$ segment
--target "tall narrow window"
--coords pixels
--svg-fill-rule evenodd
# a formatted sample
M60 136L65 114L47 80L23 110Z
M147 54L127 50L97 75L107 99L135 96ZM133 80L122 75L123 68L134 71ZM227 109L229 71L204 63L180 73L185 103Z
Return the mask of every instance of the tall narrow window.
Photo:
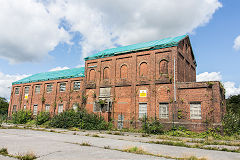
M139 118L144 118L142 117L147 116L147 103L139 103Z
M52 92L53 85L51 84L47 84L46 90L48 94L49 93Z
M94 82L95 80L95 70L93 69L91 69L89 73L89 80L90 82Z
M28 99L29 92L29 88L31 87L28 86L26 87L25 87L24 91L24 95L25 99Z
M33 115L37 115L38 109L38 105L34 105L33 108Z
M50 104L45 104L45 112L49 112L50 110Z
M23 109L26 110L26 105L24 105Z
M128 75L128 70L127 65L122 65L120 69L120 78L123 79L127 79Z
M40 92L40 85L35 85L35 94L41 93Z
M169 116L169 112L168 105L169 107L168 103L160 103L159 106L159 118L168 118Z
M17 105L13 105L12 112L13 113L15 113L17 110L16 111Z
M190 105L190 119L201 119L201 103L199 102L191 102Z
M15 90L15 95L18 95L19 93L19 87L16 87Z
M109 68L107 66L105 69L104 67L103 74L103 79L106 79L104 80L109 79L110 75L109 77L110 72L109 74Z
M63 111L63 104L59 104L58 107L58 114L62 113Z
M66 83L60 83L60 89L59 87L60 92L65 92L66 88Z
M73 90L75 91L80 90L80 81L75 81L74 83Z
M76 111L78 110L78 105L79 104L75 103L73 105L73 110Z
M140 65L139 70L139 76L142 77L147 77L148 73L148 67L146 62L142 62Z
M168 62L166 60L162 60L159 65L160 69L159 67L160 73L161 74L168 74Z

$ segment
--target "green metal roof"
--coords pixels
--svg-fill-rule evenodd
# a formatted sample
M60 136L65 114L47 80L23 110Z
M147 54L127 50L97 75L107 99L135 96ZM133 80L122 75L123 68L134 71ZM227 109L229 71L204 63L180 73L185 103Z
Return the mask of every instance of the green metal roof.
M19 84L35 82L46 81L51 80L66 79L71 78L82 77L86 76L84 74L85 68L83 67L79 68L76 68L63 70L57 71L46 72L35 74L30 76L17 81L12 83L13 85L15 84Z
M178 45L179 41L180 41L188 35L183 35L181 36L174 37L168 38L164 38L164 39L147 42L141 43L125 46L120 47L116 48L107 49L97 53L91 56L85 58L85 60L89 60L101 58L114 56L115 55L121 54L129 52L133 52L143 50L152 50L156 49L165 48L176 46Z

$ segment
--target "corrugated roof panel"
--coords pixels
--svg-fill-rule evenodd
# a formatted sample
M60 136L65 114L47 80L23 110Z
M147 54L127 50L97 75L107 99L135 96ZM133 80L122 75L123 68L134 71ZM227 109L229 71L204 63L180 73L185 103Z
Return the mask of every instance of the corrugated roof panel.
M147 42L140 43L126 46L124 46L116 48L107 49L97 53L91 56L85 58L85 60L97 59L99 58L110 57L116 55L125 53L130 52L143 50L147 50L164 48L176 46L178 45L179 41L186 37L188 35L183 35L181 36L168 38L164 38L164 39Z
M62 70L58 71L46 72L35 74L31 76L27 77L12 83L13 85L15 84L19 84L35 82L46 81L51 80L64 79L80 77L84 77L85 68L83 67L79 68L77 68Z

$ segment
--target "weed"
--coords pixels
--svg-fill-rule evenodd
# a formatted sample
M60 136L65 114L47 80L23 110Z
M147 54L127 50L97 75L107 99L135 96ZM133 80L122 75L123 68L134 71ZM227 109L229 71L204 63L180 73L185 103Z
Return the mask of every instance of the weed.
M104 146L104 149L110 149L110 146Z
M84 146L90 146L92 145L86 142L83 142L79 145Z
M145 151L141 148L139 148L135 146L134 147L128 148L123 150L123 151L131 153L140 154L149 154L149 153Z
M0 150L0 154L3 155L8 155L8 151L7 148L1 148Z

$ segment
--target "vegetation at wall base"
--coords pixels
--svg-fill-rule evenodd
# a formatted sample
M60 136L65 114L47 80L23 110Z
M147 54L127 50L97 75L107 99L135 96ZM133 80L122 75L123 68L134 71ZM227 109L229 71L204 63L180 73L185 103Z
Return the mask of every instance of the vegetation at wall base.
M32 114L30 110L20 110L12 114L12 120L14 124L25 124L30 121L32 120Z
M87 113L87 111L85 110L81 110L77 111L77 112L71 109L54 116L51 120L49 124L51 127L62 128L71 128L76 127L81 129L92 130L106 130L112 127L111 123L106 122L103 117L97 115L92 113Z
M142 123L142 129L144 133L151 134L162 134L164 133L163 129L163 125L161 124L159 120L155 119L150 119L150 120L145 116L141 119Z
M48 112L40 112L36 117L36 123L37 125L41 125L45 123L50 120L51 116L50 118L50 113Z

